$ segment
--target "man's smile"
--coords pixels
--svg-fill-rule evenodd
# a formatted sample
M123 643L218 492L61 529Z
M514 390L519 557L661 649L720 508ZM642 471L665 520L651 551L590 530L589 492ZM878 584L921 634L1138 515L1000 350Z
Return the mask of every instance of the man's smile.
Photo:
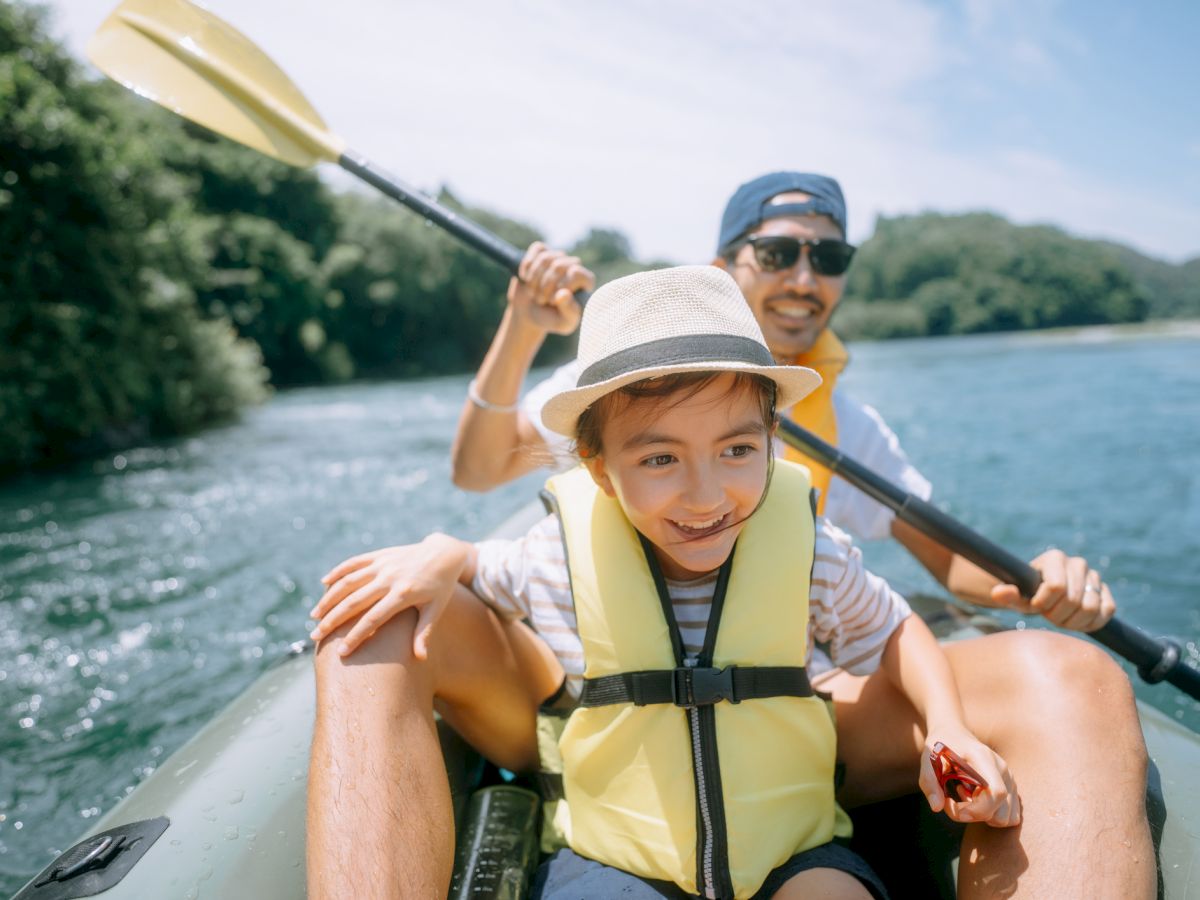
M802 325L821 313L824 308L823 304L814 297L800 298L792 295L769 297L764 306L764 310L767 314L795 325Z

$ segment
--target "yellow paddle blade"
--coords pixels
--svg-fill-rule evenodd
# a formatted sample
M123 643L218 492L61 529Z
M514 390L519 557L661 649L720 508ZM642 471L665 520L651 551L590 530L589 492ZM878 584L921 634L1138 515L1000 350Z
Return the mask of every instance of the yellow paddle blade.
M90 59L102 72L135 92L195 122L283 162L306 168L321 160L337 161L346 146L342 140L328 131L325 123L284 72L248 38L206 9L184 0L124 0L95 32L86 49Z

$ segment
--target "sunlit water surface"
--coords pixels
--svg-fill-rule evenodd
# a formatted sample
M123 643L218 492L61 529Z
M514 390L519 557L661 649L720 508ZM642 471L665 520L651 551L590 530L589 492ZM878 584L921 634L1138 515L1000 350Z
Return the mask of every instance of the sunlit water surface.
M539 475L482 497L449 486L449 443L464 394L466 377L290 391L231 426L172 443L134 448L71 470L29 477L0 487L0 894L11 892L73 840L305 634L321 575L344 557L378 546L415 540L434 528L478 538L534 493ZM1194 659L1200 629L1200 333L1179 326L1165 333L1090 329L1082 332L914 341L855 346L845 386L883 411L949 511L1026 559L1051 543L1094 560L1114 587L1123 617L1153 632L1181 635ZM902 551L883 543L866 547L867 563L905 588L931 588L932 582ZM1141 697L1194 729L1200 729L1200 707L1168 686L1138 688Z

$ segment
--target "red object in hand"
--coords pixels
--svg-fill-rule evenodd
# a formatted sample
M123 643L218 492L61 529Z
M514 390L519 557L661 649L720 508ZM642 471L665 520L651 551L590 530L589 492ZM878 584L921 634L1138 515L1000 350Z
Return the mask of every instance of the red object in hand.
M940 742L935 742L930 753L930 759L935 775L944 794L950 799L961 802L970 801L988 786L985 779L952 750Z

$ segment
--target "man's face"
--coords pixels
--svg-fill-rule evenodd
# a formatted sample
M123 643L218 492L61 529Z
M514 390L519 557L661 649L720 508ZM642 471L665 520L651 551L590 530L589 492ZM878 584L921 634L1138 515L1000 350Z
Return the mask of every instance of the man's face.
M843 293L846 275L832 276L816 274L811 265L808 248L804 248L796 264L787 270L765 273L756 261L753 247L746 245L739 249L731 264L717 259L716 264L727 269L736 281L761 328L771 352L779 363L790 363L811 347L828 322ZM840 228L826 215L766 219L752 232L757 235L783 235L803 239L844 239ZM772 203L804 202L810 195L799 193L786 193L773 198Z

